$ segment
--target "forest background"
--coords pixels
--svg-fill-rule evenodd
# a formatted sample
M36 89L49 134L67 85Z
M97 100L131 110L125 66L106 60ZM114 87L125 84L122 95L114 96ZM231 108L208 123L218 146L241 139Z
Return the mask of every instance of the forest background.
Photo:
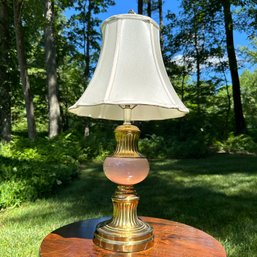
M100 26L103 18L109 17L110 12L115 4L122 6L125 1L101 0L94 1L82 0L71 1L67 0L52 1L20 0L0 0L0 194L0 209L17 205L24 201L33 200L48 195L77 176L80 164L90 159L102 159L114 150L113 129L117 126L116 122L77 117L68 113L68 107L75 103L84 91L93 74L99 56L101 45L101 37ZM219 152L257 154L257 71L255 67L257 60L257 6L255 0L214 0L146 1L138 1L128 1L137 12L154 18L160 26L162 52L166 68L175 90L191 112L183 119L136 123L142 130L140 145L141 151L150 158L198 158ZM234 34L244 36L246 44L236 48Z

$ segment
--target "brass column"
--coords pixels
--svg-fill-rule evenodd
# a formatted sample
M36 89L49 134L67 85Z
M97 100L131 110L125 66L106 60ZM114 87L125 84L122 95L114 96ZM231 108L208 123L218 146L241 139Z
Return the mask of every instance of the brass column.
M113 215L112 219L101 223L97 226L93 240L96 245L109 250L123 252L132 252L141 251L147 249L153 245L153 230L149 225L138 218L137 213L137 208L139 199L133 185L118 185L115 193L112 198L113 206ZM117 143L116 151L113 156L115 158L135 158L135 162L139 158L144 158L138 151L138 142L140 131L137 127L129 124L125 124L117 127L115 131L115 136Z

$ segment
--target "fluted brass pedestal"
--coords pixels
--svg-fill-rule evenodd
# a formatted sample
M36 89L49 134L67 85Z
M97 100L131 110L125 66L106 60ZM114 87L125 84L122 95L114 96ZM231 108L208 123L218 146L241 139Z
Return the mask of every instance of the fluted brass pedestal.
M153 232L152 228L137 217L137 207L139 199L133 187L134 186L118 186L118 187L112 199L113 205L113 217L111 220L98 224L94 237L94 243L102 248L114 251L123 252L133 252L145 250L149 248L153 245Z
M113 206L113 216L111 220L98 224L95 232L93 241L97 245L105 249L120 252L135 252L145 250L149 248L153 245L153 230L149 225L138 218L137 213L137 208L139 200L133 185L141 182L147 177L149 170L149 162L138 151L138 142L140 131L136 126L129 124L124 124L115 128L115 136L117 143L116 149L113 155L105 159L103 166L106 177L118 185L116 192L112 198Z

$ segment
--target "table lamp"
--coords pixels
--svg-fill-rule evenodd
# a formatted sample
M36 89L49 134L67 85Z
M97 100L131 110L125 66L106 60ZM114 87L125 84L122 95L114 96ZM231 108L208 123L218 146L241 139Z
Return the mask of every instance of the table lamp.
M171 84L165 69L160 48L159 27L157 23L149 17L135 14L132 10L128 14L115 15L105 20L101 26L103 42L98 63L91 81L83 94L77 102L69 108L70 112L80 116L86 116L94 118L123 121L123 125L118 126L115 130L115 136L117 144L114 154L106 158L103 165L104 172L107 178L118 185L117 189L112 198L113 206L113 215L111 219L97 225L93 240L96 245L108 250L127 253L145 250L153 245L154 234L150 225L142 221L137 215L137 208L139 199L133 186L142 181L147 177L149 170L149 164L146 158L138 152L138 142L140 131L136 126L132 125L130 121L140 121L159 120L182 117L189 111L180 100Z

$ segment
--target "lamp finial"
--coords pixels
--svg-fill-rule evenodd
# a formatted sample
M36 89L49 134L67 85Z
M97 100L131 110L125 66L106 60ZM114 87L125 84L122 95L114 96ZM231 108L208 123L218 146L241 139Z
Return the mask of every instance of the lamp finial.
M136 14L134 10L132 9L131 9L127 12L130 14Z

